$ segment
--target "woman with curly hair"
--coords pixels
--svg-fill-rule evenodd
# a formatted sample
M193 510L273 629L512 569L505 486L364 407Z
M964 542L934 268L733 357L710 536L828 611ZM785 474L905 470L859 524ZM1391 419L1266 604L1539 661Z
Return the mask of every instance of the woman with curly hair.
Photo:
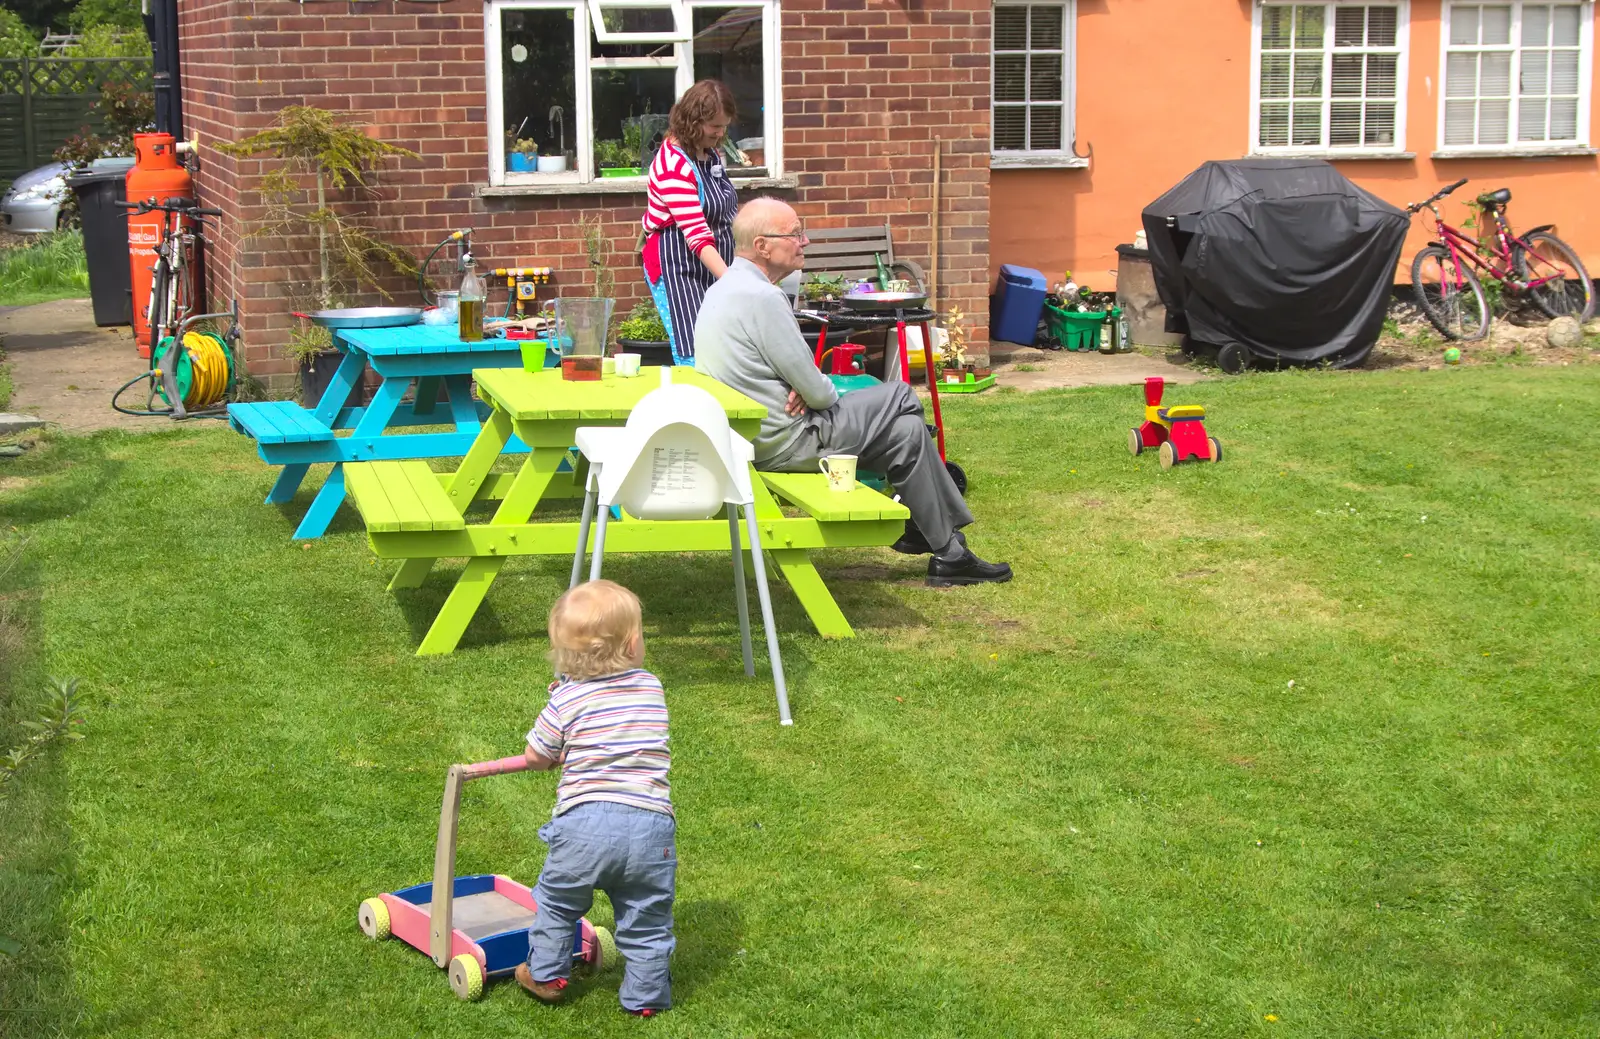
M725 83L707 78L691 86L670 110L668 131L648 170L648 206L643 218L644 243L641 256L647 281L668 334L675 363L692 365L694 324L707 289L723 274L734 255L732 224L740 203L717 149L736 115L735 99Z

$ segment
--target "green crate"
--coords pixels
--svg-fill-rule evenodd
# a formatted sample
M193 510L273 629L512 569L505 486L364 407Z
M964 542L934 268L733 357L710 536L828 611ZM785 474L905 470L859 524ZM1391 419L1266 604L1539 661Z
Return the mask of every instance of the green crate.
M1100 329L1107 317L1104 311L1083 312L1067 311L1047 303L1045 307L1047 327L1050 335L1059 341L1064 349L1071 351L1098 351Z

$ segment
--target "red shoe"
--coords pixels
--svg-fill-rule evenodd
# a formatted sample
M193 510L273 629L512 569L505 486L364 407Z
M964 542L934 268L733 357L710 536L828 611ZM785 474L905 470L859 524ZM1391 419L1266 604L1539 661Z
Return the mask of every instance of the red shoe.
M533 979L525 962L518 965L513 973L518 984L537 999L547 1004L555 1004L561 1001L569 980L561 977L544 983Z
M655 1008L645 1008L637 1010L633 1010L626 1008L622 1008L628 1013L636 1017L647 1018L657 1016L661 1011Z

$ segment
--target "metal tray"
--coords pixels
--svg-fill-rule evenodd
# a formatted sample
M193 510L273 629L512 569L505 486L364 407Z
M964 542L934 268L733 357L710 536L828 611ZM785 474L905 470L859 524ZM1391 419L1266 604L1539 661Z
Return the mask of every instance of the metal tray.
M880 312L921 309L926 305L927 297L926 293L904 292L881 292L850 293L843 296L840 301L846 308L860 312Z
M410 307L366 307L323 310L297 315L306 317L315 324L332 329L395 327L416 324L421 320L422 308Z

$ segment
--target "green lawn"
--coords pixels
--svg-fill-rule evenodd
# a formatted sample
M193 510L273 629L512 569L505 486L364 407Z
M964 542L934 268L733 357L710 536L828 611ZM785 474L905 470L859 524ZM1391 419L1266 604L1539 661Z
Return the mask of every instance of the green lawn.
M32 237L25 244L0 250L0 306L29 305L58 299L87 298L89 294L87 264L81 231L77 229Z
M512 562L454 657L418 660L412 650L448 588L449 566L420 591L391 594L353 518L306 546L288 536L310 495L284 510L260 503L272 479L247 442L214 426L56 441L0 468L0 523L27 543L9 583L39 647L11 673L13 719L47 673L82 677L88 735L24 776L0 820L0 931L23 941L21 956L0 963L0 1035L169 1036L723 1036L1592 1036L1599 1032L1600 754L1597 741L1600 489L1588 421L1600 408L1600 366L1254 376L1171 391L1172 402L1203 401L1227 460L1164 472L1123 445L1142 408L1137 387L948 400L952 452L972 473L973 547L1017 567L1012 585L940 592L921 586L921 562L878 550L827 554L822 567L860 637L824 644L781 586L777 610L797 726L778 727L768 678L743 679L725 558L614 558L607 572L643 596L651 665L668 687L680 825L676 1010L646 1025L617 1011L614 976L578 986L569 1006L549 1010L498 982L478 1005L458 1002L427 958L397 942L370 944L354 926L360 899L428 878L446 765L516 752L544 697L543 622L568 565ZM554 777L483 780L466 794L459 869L537 878Z

